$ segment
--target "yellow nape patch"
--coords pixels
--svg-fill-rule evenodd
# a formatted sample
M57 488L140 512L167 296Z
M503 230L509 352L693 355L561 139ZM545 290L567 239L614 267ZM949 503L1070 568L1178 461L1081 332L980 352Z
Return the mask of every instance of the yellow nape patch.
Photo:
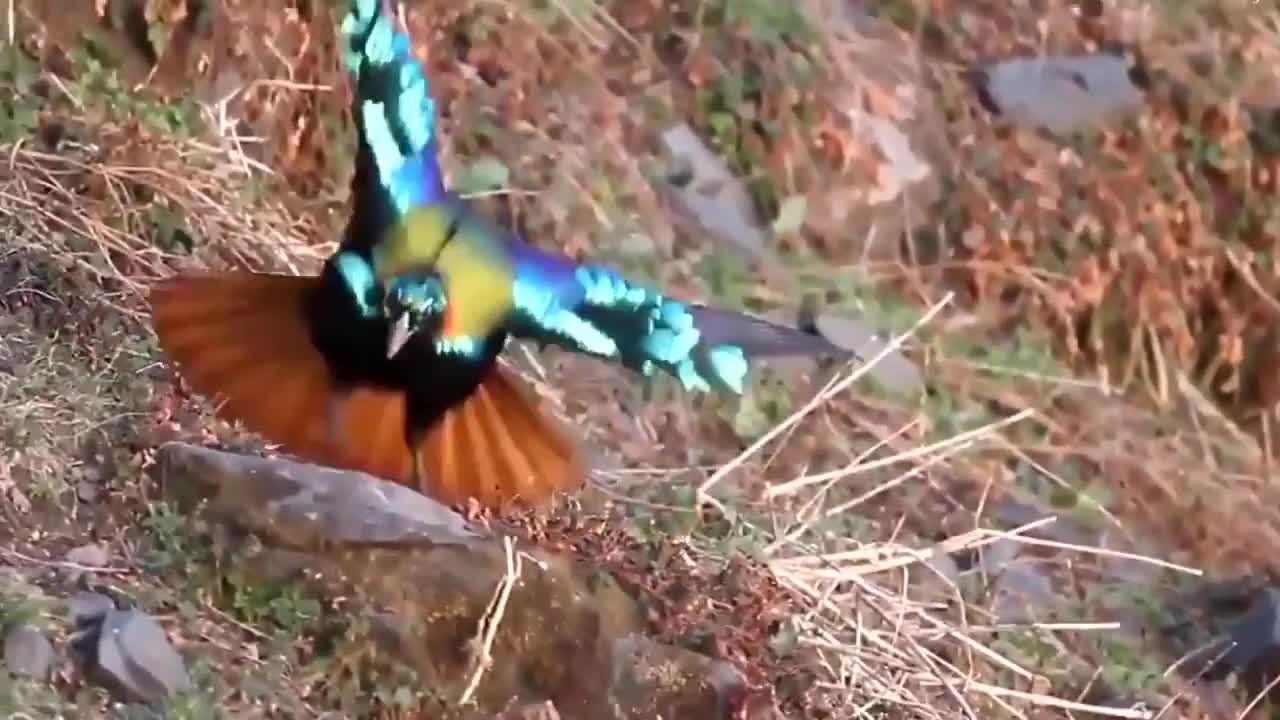
M514 272L508 256L484 224L464 219L453 238L441 251L437 260L437 267L443 278L449 309L449 321L444 331L447 337L482 337L490 333L494 327L503 322L512 307L514 292Z
M410 271L431 269L441 276L447 298L446 323L442 333L446 337L484 337L503 321L512 308L514 272L508 255L493 227L465 211L458 217L456 208L446 205L429 205L411 208L371 251L375 275L380 282ZM448 236L450 226L455 224L454 235Z
M445 243L446 235L452 220L450 208L442 205L431 205L411 208L405 214L371 250L375 276L381 281L407 271L435 265Z

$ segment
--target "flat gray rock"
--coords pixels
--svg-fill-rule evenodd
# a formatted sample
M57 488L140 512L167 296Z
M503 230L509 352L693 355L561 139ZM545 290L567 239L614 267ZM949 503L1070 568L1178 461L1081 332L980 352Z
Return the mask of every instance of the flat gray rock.
M736 717L745 685L739 672L727 663L643 638L646 614L626 590L572 553L560 553L525 543L506 545L498 535L478 532L460 515L416 491L362 474L284 459L246 456L172 442L159 450L165 493L216 524L256 533L263 547L239 559L239 568L251 582L292 571L317 594L342 597L376 615L372 629L352 633L351 642L368 642L379 657L396 659L416 672L422 696L454 704L466 694L477 710L466 717L495 717L509 709L555 698L555 712L564 720L671 717L716 719ZM143 615L109 610L95 639L101 675L133 695L156 696L185 684L185 670L158 627ZM511 584L490 651L495 663L475 681L472 676L475 632L491 617L494 591L510 581L513 563L519 580Z
M1011 58L981 65L973 74L980 101L990 111L1020 125L1043 128L1056 134L1109 124L1120 118L1137 112L1145 102L1146 79L1142 69L1128 54L1108 50L1087 54Z
M454 544L471 542L482 536L464 518L444 505L406 487L365 474L297 462L283 458L267 458L230 453L174 441L160 449L166 493L208 502L206 509L250 530L267 532L293 545L306 546L326 543L371 544L406 543Z
M67 600L67 613L72 623L78 626L99 621L108 612L115 609L115 604L111 598L100 593L92 592L78 592Z
M146 613L135 609L119 610L112 598L97 592L79 592L67 600L67 615L76 628L70 637L71 652L84 670L86 677L105 687L115 695L127 700L153 703L192 686L183 658L172 645L161 626Z
M4 639L4 657L5 665L12 674L42 680L48 678L54 659L54 653L51 643L38 628L28 623L22 623L9 630Z
M73 549L66 554L66 561L88 567L105 567L110 561L110 555L108 550L101 545L94 543L90 543Z
M849 317L828 313L816 313L811 319L814 331L832 343L854 354L863 361L869 361L890 344L890 339L865 322ZM924 392L925 386L923 374L918 366L899 351L890 351L867 371L869 376L890 392L902 396L913 396Z
M1021 623L1041 621L1059 599L1055 594L1051 579L1035 565L1007 564L995 580L995 591L991 610L997 621L1003 623Z
M668 127L662 134L661 140L674 165L679 179L667 180L666 189L677 202L680 209L718 239L756 259L767 258L769 254L765 247L766 233L756 215L746 188L731 171L725 161L705 144L694 130L684 122Z
M191 682L182 658L170 643L162 628L149 616L137 610L120 611L112 609L103 620L97 647L97 668L112 678L118 686L135 699L150 702L161 700L173 693L190 688Z

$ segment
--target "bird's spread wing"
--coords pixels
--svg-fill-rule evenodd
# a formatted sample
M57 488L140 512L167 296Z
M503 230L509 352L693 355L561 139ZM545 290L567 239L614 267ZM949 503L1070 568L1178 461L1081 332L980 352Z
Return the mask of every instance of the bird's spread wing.
M314 277L233 272L209 273L173 277L152 287L150 295L153 323L162 349L194 389L218 404L220 414L227 419L238 419L273 442L283 444L293 452L323 461L336 461L325 424L327 401L334 396L334 381L324 358L312 342L307 321L306 302L318 283Z
M843 355L846 351L813 334L738 312L681 302L602 265L578 264L565 257L538 250L512 237L508 243L515 278L514 309L509 325L512 335L611 360L648 376L658 369L678 378L686 389L708 391L714 387L741 394L752 357L825 354Z
M358 141L355 174L352 182L353 212L344 243L348 248L368 250L407 209L433 204L444 198L445 190L437 153L436 103L431 94L429 82L413 53L410 36L399 22L392 0L352 0L350 9L341 26L345 63L353 83L353 111Z

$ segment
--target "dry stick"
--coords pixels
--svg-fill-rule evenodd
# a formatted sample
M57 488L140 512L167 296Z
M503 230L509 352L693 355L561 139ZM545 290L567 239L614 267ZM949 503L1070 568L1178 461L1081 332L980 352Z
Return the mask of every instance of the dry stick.
M1057 518L1051 516L1010 531L995 531L987 529L978 529L949 539L935 548L924 550L898 549L898 555L875 562L875 556L883 553L878 547L821 556L812 558L802 557L771 561L771 565L777 563L786 563L792 566L803 565L800 561L811 560L817 563L834 564L834 560L856 560L863 557L868 559L859 565L824 569L820 568L805 570L814 577L827 578L842 578L849 574L862 575L903 567L925 560L934 553L976 548L1004 539L1023 544L1045 546L1086 554L1127 559L1201 577L1204 571L1149 556L1038 538L1023 534L1039 524Z
M1032 457L1024 450L1003 436L996 436L996 441L1002 444L1008 451L1027 463L1034 469L1064 489L1070 491L1075 490L1069 482ZM1118 527L1123 527L1122 522L1101 503L1091 498L1082 497L1092 508L1098 511Z
M896 487L915 477L922 475L932 467L971 447L972 442L955 445L925 461L912 467L895 478L869 490L852 499L827 509L823 513L823 518L829 518L847 512L852 509L867 502L875 497Z
M949 633L954 639L971 646L992 661L1026 678L1031 678L1032 674L1006 658L982 646L975 641L951 629ZM791 574L778 576L788 578L800 592L809 596L835 612L849 625L850 621L840 609L827 601L820 599L818 591L810 584ZM905 651L881 637L880 633L868 632L862 627L860 619L854 626L862 636L892 655L906 655ZM934 658L934 662L950 671L963 680L967 686L972 684L967 676L951 663L940 658ZM851 579L872 596L880 596L893 600L877 588L869 585L861 578ZM892 622L886 610L873 603L867 606L885 622ZM921 617L945 628L947 626L926 613L918 613ZM929 670L931 676L946 685L945 680L937 676L937 669L931 666ZM1001 699L992 697L995 701L1005 705Z
M969 625L964 629L973 633L992 633L1022 630L1071 631L1106 630L1118 630L1122 628L1122 624L1118 622L1034 622L1025 624L1015 623L1007 623L991 625Z
M1235 642L1225 644L1216 655L1202 666L1195 676L1188 679L1191 683L1199 681L1205 673L1218 664L1234 647ZM1191 650L1172 664L1162 673L1162 677L1167 678L1185 662L1209 647L1214 641L1210 641L1210 643ZM1169 697L1153 717L1158 720L1179 700L1187 694L1187 689L1184 684L1173 696Z
M814 523L823 518L827 517L832 513L813 509L813 515L807 519L803 519L811 512L811 509L823 500L829 490L840 478L833 478L824 487L819 490L796 511L797 522L792 529L766 546L762 552L763 557L772 556L782 545L787 544L801 537ZM919 420L913 420L888 436L879 440L854 458L850 466L857 465L896 438L919 425Z
M813 398L804 406L773 428L732 460L721 467L698 487L696 497L699 504L707 503L725 512L724 506L708 494L710 489L764 446L808 415L825 402L847 389L891 353L898 352L907 339L912 336L923 326L932 320L953 299L954 293L949 292L943 299L931 307L907 332L896 336L869 360L861 365L849 375Z
M910 611L912 614L928 622L960 643L971 647L977 652L993 662L1026 679L1034 677L1031 672L995 652L982 646L972 639L967 637L925 612L919 609ZM826 600L820 598L817 589L794 573L782 569L775 571L780 577L789 580L804 594L808 594L815 600L841 615L838 607ZM881 633L869 631L859 625L855 627L861 635L890 653L903 652L893 644L881 637ZM897 597L888 595L882 590L869 584L861 577L842 578L855 583L870 597L877 597L889 602L895 601ZM873 603L869 603L868 607L886 622L892 622L886 610Z
M856 620L848 617L842 609L829 602L816 587L791 573L782 570L774 572L780 580L790 583L793 588L813 601L817 608L831 611L862 639L882 652L889 658L895 658L905 667L910 667L906 651L885 640L879 632L867 632L862 626L860 619ZM830 648L833 652L852 655L861 650L861 646L851 646L837 642Z
M1248 460L1256 463L1262 459L1262 453L1257 441L1240 428L1236 422L1229 418L1205 396L1186 374L1179 372L1175 378L1179 390L1190 405L1204 417L1214 420L1218 426L1238 442L1240 447L1248 456Z
M92 566L70 561L49 560L33 557L11 548L0 548L0 555L24 563L56 568L101 574L120 575L135 572L130 568L124 567Z
M931 654L924 651L915 639L911 637L909 645L912 651L921 662L952 697L968 717L974 720L978 720L978 716L961 690L943 676L943 669L953 670L959 674L959 668L945 662L938 662L937 658ZM1026 720L1025 714L1020 712L1015 708L1009 707L1009 709L1022 720ZM944 668L939 669L939 664Z
M506 554L506 572L479 623L479 632L472 642L479 645L475 660L476 666L468 684L459 698L458 705L464 705L469 702L476 691L485 671L492 662L491 651L512 590L520 575L522 567L522 554L514 553L514 539L508 535L504 540L504 547Z
M802 522L785 535L777 539L762 551L762 556L768 558L784 545L796 542L815 523L845 512L921 474L929 468L968 446L958 446L953 452L940 454L921 465L915 466L891 480L877 486L849 501L817 513L811 518ZM826 492L826 488L815 494L815 498L820 497Z
M959 630L921 608L915 608L910 612L918 618L930 624L938 631L952 638L972 651L992 662L1028 680L1034 677L1033 673L1020 665L959 631ZM875 595L878 589L860 576L848 578L870 595ZM872 602L870 607L887 621L887 611ZM960 670L949 662L944 661L945 665L950 668L960 677ZM905 605L899 602L900 613ZM884 600L894 600L886 596Z
M890 562L895 563L858 572L862 574L901 567L900 561L907 565L926 560L932 556L979 548L1006 538L1015 539L1023 534L1055 522L1057 516L1045 516L1006 531L995 531L979 528L946 539L925 549L915 549L903 546L889 546L889 550L897 552L891 554L884 545L875 544L854 550L789 557L769 561L770 567L781 566L800 568L807 566L832 566L824 569L830 570L840 561L866 564L876 562L881 563ZM801 549L810 550L806 546L800 545Z
M859 474L890 465L926 456L959 445L965 445L983 436L994 433L1001 428L1019 422L1036 413L1033 408L1027 408L1011 416L978 428L967 431L929 445L900 453L853 467L801 477L788 482L769 487L764 494L766 498L771 499L778 496L790 494L803 487L813 484L825 482L832 478L843 478Z
M1026 544L1057 548L1076 552L1138 561L1164 568L1193 575L1198 577L1204 575L1202 570L1144 555L1089 546L1024 536L1010 538L1016 542Z
M969 687L995 697L1003 696L1017 698L1039 706L1055 707L1065 710L1111 717L1128 718L1135 720L1150 720L1154 717L1150 711L1115 708L1066 700L1052 696L1038 693L1032 693L1010 689L971 680L967 682Z
M912 613L960 643L970 647L988 660L1029 678L1029 673L1007 659L966 637L963 630L948 625L924 610L916 609ZM1150 714L1136 714L1132 711L1118 711L1046 696L1009 691L1005 694L1039 704L1120 717L1149 718ZM1003 537L1016 538L1018 534L1055 519L1048 517L1028 524L1011 532L974 531L942 543L939 547L949 547L958 540L968 548L983 544ZM817 591L794 573L779 566L780 560L769 563L777 576L790 582L801 591L813 596ZM863 590L873 597L880 595L875 588L864 583L860 577L868 569L864 568L849 568L855 572L845 572L828 580L843 580L850 579L862 586ZM875 644L885 643L876 633L861 633ZM884 617L884 611L873 605L873 609ZM810 577L817 577L823 574L808 571ZM915 557L902 564L918 561L921 557ZM1095 630L1107 624L1094 624ZM992 696L993 701L1002 702L1000 698ZM972 681L966 678L965 682L972 687ZM891 601L895 599L884 595L884 599ZM1154 562L1151 558L1137 558ZM972 538L977 541L963 542Z

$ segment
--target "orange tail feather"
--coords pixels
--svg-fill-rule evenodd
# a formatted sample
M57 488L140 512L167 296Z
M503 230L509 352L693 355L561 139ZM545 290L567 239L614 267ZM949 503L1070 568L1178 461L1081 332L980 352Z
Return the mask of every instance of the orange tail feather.
M345 390L336 386L322 356L312 343L306 320L304 300L317 279L310 277L240 273L226 273L184 277L160 283L151 293L153 321L162 346L194 389L221 404L218 414L239 420L263 437L313 461L359 470L405 484L413 479L413 458L405 438L406 396L400 391L367 387ZM451 409L428 431L418 451L427 486L418 489L446 503L465 503L469 497L495 510L513 502L533 506L582 480L576 449L515 378L496 368L465 402Z
M471 495L487 506L496 506L515 498L526 504L540 504L554 493L575 487L584 477L577 449L552 419L539 410L536 397L517 378L496 367L465 403L450 410L441 422L431 429L422 446L426 476L437 479L438 491L454 497Z
M535 506L548 500L555 492L569 490L584 477L575 446L539 408L536 399L514 378L496 366L468 399L449 410L426 432L418 451L427 487L418 489L446 503L463 504L472 497L485 508L498 509L514 504ZM403 440L404 404L401 396L380 389L358 389L342 405L341 430L350 463L407 485L413 479L412 461Z

